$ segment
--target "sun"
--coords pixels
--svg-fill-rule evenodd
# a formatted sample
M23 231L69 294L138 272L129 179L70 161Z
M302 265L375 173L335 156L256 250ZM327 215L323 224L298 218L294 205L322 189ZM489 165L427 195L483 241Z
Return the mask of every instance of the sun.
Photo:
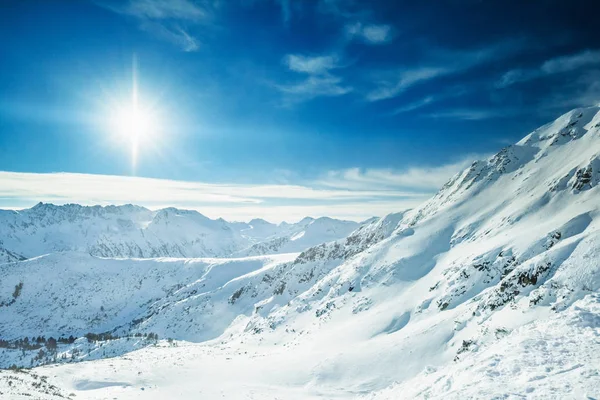
M132 142L139 141L144 135L149 133L152 127L152 117L147 111L139 109L139 107L130 107L132 108L122 110L117 117L116 124L118 134L132 141Z
M128 107L124 107L117 112L113 124L116 134L123 143L130 146L133 167L137 162L139 147L150 141L154 135L156 125L152 113L144 109L135 103Z
M131 154L132 167L135 168L138 160L138 154L141 146L145 145L152 141L156 132L156 122L152 113L135 102L132 104L119 107L114 114L112 124L113 132L121 146L128 146Z
M111 102L111 108L110 127L114 143L119 147L125 148L130 152L131 158L132 173L135 173L139 155L141 148L149 145L153 145L157 138L159 127L156 109L146 106L141 100L138 88L137 73L137 66L134 58L131 93L129 99L120 101L115 101Z

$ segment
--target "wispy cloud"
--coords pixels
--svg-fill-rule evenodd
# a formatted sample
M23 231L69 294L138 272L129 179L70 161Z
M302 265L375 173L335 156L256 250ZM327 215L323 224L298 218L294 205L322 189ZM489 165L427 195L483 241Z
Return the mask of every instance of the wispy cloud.
M595 65L600 64L600 50L595 50L593 51L587 50L577 54L559 57L547 61L541 66L541 70L548 74L572 71L589 65Z
M448 50L436 49L430 50L426 61L421 66L400 68L393 71L382 71L375 80L377 87L366 95L367 101L377 101L392 98L397 96L412 86L441 77L462 73L498 59L504 58L522 51L526 44L524 40L511 40L497 43L481 48L466 50Z
M406 89L420 82L429 80L441 76L449 74L450 70L445 67L421 67L413 69L409 69L398 71L396 80L383 80L379 81L379 87L367 94L367 100L372 101L376 101L395 97L396 96Z
M397 108L393 110L392 115L395 115L413 111L424 107L435 102L437 97L430 95L421 99L407 104Z
M177 19L197 21L207 17L206 11L195 2L187 0L131 0L124 3L121 9L123 12L139 18L162 19Z
M489 154L471 154L457 161L439 166L423 167L413 167L401 170L389 169L363 169L355 168L338 171L331 171L317 183L326 187L350 190L372 190L376 188L380 190L397 190L401 189L416 193L430 194L434 192L450 179L453 175L470 165L474 160L489 158Z
M284 62L290 70L297 72L312 74L326 74L331 70L339 67L338 63L339 61L337 55L308 56L302 55L291 54L284 57Z
M307 76L300 81L287 84L277 84L273 86L286 95L284 101L285 105L289 105L308 100L322 96L338 96L346 94L352 91L352 87L344 84L342 78L333 74L331 70L345 67L340 65L338 56L333 54L313 56L291 54L284 57L283 63L287 66L290 71L302 74Z
M345 24L344 29L347 40L359 40L366 44L373 45L379 45L391 42L394 36L395 29L389 24L382 23L375 18L372 10L368 2L361 2L342 0L319 0L317 8L320 12L334 17Z
M515 117L513 116L520 115L528 110L500 107L486 109L480 108L463 108L439 111L440 112L431 113L426 115L427 117L439 119L448 119L470 121L477 121L491 119Z
M536 107L542 112L550 116L574 107L583 107L593 105L600 105L600 70L592 70L582 73L580 73L566 85L560 87L544 97Z
M392 29L390 25L384 24L364 24L360 22L346 25L346 33L351 38L356 38L368 44L382 44L389 43L392 39Z
M281 9L282 18L284 22L285 25L289 24L289 23L292 18L292 0L276 0L279 5L280 5Z
M410 112L418 110L429 106L433 104L444 100L461 96L469 92L465 87L455 86L444 92L438 92L434 94L426 96L420 99L408 103L394 109L391 113L391 115L396 115Z
M467 159L436 167L416 167L403 170L383 169L372 169L362 170L355 168L328 172L317 178L294 184L241 184L194 182L118 176L64 173L34 173L0 172L0 208L26 208L40 201L61 204L73 202L86 205L131 203L155 209L170 206L182 208L195 209L212 217L223 217L231 219L250 219L254 217L263 217L273 220L281 220L309 215L316 216L326 215L360 220L375 215L382 215L415 206L428 198L454 174L469 164L476 155Z
M506 72L496 83L496 87L503 88L519 83L529 81L535 79L560 73L564 73L578 70L590 66L600 65L600 50L586 50L575 54L562 56L553 58L546 61L536 68L526 69L514 69Z
M278 85L277 88L282 92L289 95L296 95L293 101L302 101L321 96L338 96L346 94L352 91L351 87L342 84L342 78L334 76L310 76L300 82L288 85Z
M200 41L190 31L190 27L202 23L208 19L210 14L210 4L206 2L199 2L188 0L129 0L125 1L95 0L95 3L116 13L134 18L138 23L140 29L149 33L160 39L171 43L184 51L189 52L198 50Z
M168 28L163 24L151 21L145 21L140 24L140 29L145 31L164 41L171 43L186 52L191 52L199 50L199 44L198 40L187 32L182 27L176 26Z

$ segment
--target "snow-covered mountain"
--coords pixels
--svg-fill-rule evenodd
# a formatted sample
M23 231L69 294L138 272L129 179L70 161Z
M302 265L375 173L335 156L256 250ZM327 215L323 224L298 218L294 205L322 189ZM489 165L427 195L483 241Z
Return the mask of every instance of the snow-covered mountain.
M268 237L263 241L255 244L248 248L234 254L236 256L249 256L271 254L293 253L300 252L312 246L346 237L360 226L357 222L337 220L326 217L322 217L317 219L306 218L295 224L289 224L279 229L279 232ZM264 224L259 226L264 229Z
M11 339L28 335L81 336L86 330L97 334L108 331L121 339L98 341L81 339L59 345L55 360L63 366L36 368L6 393L31 390L33 375L52 375L52 382L65 392L88 398L236 398L276 399L358 398L381 399L416 398L462 399L467 398L597 398L600 392L600 142L600 106L573 110L487 160L477 161L451 179L434 197L415 209L368 222L346 236L303 250L300 254L200 260L112 260L68 252L0 265L0 336ZM117 358L74 365L69 362L116 355L141 347L136 335L151 332L176 341L164 341ZM35 350L5 349L0 354L2 364L36 365ZM256 222L257 229L268 234L269 226Z
M282 223L278 225L256 219L246 223L231 223L222 219L212 220L195 211L166 208L154 212L142 207L130 205L101 207L97 206L88 207L75 204L60 206L40 203L32 208L18 211L0 210L0 262L15 261L55 252L70 251L83 251L99 257L141 258L162 257L224 257L264 242L263 251L248 251L248 253L263 254L281 253L282 251L299 252L316 243L342 238L358 227L359 223L329 219L318 219L306 218L295 224ZM275 248L269 244L280 239L285 242L305 231L311 224L319 225L321 230L309 229L308 240L296 242L296 246L288 246L284 249Z

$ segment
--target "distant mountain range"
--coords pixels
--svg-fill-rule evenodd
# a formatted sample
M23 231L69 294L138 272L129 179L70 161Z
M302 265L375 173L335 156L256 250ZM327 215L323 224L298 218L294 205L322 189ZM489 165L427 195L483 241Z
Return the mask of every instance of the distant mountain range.
M248 223L240 222L228 222L222 219L210 219L195 211L167 208L156 211L133 205L111 206L82 206L77 204L57 205L40 203L32 208L18 211L0 210L0 262L16 261L54 252L81 251L100 257L137 258L170 257L224 257L236 254L241 255L278 254L284 252L299 252L312 245L345 237L361 225L359 223L328 218L306 218L296 223L273 224L261 219L254 219Z

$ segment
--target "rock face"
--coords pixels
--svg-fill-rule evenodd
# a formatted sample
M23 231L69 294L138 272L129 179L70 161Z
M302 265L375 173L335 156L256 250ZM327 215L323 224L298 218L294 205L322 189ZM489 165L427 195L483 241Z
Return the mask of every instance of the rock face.
M72 204L61 206L40 203L32 208L19 211L0 210L0 261L7 262L20 260L54 252L71 251L81 251L100 257L141 258L164 257L225 257L256 245L255 250L248 249L247 254L265 254L301 251L310 246L324 241L342 238L358 227L359 223L327 219L322 223L318 220L307 218L296 224L271 224L263 220L253 220L249 223L230 223L222 219L212 220L195 211L166 208L154 212L142 207L130 205L101 207L97 206L89 207ZM290 242L294 244L282 247L272 244ZM294 240L302 234L307 233L304 240ZM316 226L323 226L317 231Z
M430 393L442 398L458 393L472 394L479 390L453 391L454 368L464 381L475 366L484 372L477 379L483 386L487 377L512 377L511 391L525 397L542 371L578 371L578 385L597 388L598 367L562 365L564 360L596 360L600 350L600 301L600 190L599 186L600 132L600 107L573 110L487 160L478 161L452 178L436 195L416 209L371 221L340 238L302 250L299 255L253 256L228 260L122 260L93 258L88 254L63 252L0 266L0 336L82 334L85 330L123 335L153 332L165 337L195 341L214 339L241 354L249 347L273 349L282 343L290 355L307 362L301 368L311 372L311 384L344 389L352 395L374 390L373 398L402 398L405 391L426 397ZM12 244L25 241L23 232L31 232L31 243L52 251L69 249L58 233L47 243L41 233L57 219L70 226L88 226L77 217L58 217L60 211L51 211L34 223L18 219L15 213L4 214L2 228L12 226L10 233L3 233L2 247L27 258L32 255ZM145 238L165 231L186 244L180 249L213 249L208 241L195 242L192 237L176 235L191 224L223 230L225 236L248 238L248 231L222 228L221 223L167 209L141 230ZM302 232L274 238L253 252L276 251L322 227L313 220L303 225ZM125 233L149 211L133 208L127 221L118 224ZM499 369L495 354L503 354L521 364ZM504 387L477 388L489 398L502 397ZM19 351L0 354L3 365L19 359ZM259 220L252 227L267 236L272 227ZM566 385L551 394L564 398L574 397ZM301 357L317 348L319 359L307 361ZM525 352L537 347L546 358ZM111 221L124 219L116 209L111 215ZM108 225L99 224L94 228L104 232ZM538 343L552 342L548 350ZM132 348L118 347L122 353ZM167 246L164 251L179 251Z

